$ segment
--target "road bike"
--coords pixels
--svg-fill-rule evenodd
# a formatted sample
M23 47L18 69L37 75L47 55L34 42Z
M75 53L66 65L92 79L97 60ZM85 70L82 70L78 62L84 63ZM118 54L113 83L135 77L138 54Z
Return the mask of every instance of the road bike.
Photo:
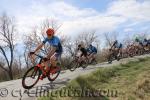
M39 59L40 57L39 62L39 63L27 70L27 71L24 75L22 79L22 84L23 88L28 89L30 89L36 85L39 80L43 80L39 78L41 77L39 76L43 75L47 77L49 81L53 81L59 76L61 69L60 64L57 64L57 67L51 67L50 65L48 72L45 68L45 66L43 66L43 62L46 61L43 59L46 59L42 56L37 54L33 54L36 55Z
M73 61L72 59L71 64L70 62L68 66L67 66L70 71L73 71L77 68L82 67L84 70L88 65L88 59L86 58L87 59L80 61L80 59L79 61L80 57L75 55L74 57L73 55Z

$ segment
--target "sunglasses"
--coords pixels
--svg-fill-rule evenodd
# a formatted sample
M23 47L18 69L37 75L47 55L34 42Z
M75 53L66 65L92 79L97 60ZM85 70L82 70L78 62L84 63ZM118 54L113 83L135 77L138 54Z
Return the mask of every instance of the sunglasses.
M47 36L52 36L52 34L47 34Z

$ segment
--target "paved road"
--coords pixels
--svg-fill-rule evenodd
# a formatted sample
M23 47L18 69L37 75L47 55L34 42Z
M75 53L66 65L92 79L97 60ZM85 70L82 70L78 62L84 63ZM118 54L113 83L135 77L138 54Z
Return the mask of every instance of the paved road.
M93 66L91 65L89 66L85 69L79 68L74 71L75 72L70 72L69 70L63 71L61 73L57 79L52 83L49 82L47 78L42 81L39 81L38 83L33 89L29 90L29 91L22 88L21 79L11 81L3 82L0 83L0 100L36 100L36 98L40 96L41 91L39 90L45 90L43 89L48 90L46 89L50 90L54 90L64 86L71 80L74 79L79 76L82 75L90 73L93 71L97 70L95 69L100 69L102 67L107 67L120 64L121 63L126 63L133 60L134 61L139 59L136 58L143 58L149 56L150 56L150 55L145 55L143 56L139 56L131 58L127 58L123 59L118 62L119 61L115 61L111 64L107 64L107 62L101 63Z

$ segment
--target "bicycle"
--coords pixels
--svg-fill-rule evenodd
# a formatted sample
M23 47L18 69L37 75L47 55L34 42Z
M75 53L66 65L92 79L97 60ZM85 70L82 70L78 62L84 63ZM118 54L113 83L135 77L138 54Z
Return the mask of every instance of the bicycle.
M96 65L98 63L96 59L97 58L93 58L91 61L90 63L89 61L89 64Z
M109 64L112 63L113 60L116 59L117 59L118 62L120 59L119 55L118 57L119 50L117 50L109 49L110 53L107 59Z
M87 59L88 61L87 57L85 61L81 60L83 61L79 61L79 58L81 58L77 56L73 56L73 60L71 62L68 66L68 69L71 71L73 71L77 68L82 67L84 69L88 66L88 62Z
M45 60L43 59L46 59L42 56L37 54L33 54L36 55L39 59L40 57L39 63L36 65L27 70L22 79L22 84L23 88L28 89L30 89L35 86L40 79L41 74L42 75L45 75L48 79L50 81L54 81L59 75L61 70L60 66L54 67L56 68L49 67L48 73L44 68L46 67L42 66L42 64ZM32 80L28 80L28 78L30 79L34 79ZM54 77L52 76L55 75Z
M88 53L88 59L92 58L91 60L87 60L88 62L88 64L92 65L96 65L97 63L96 57L91 56L93 57L90 56L91 53ZM89 58L89 57L90 57L91 58Z

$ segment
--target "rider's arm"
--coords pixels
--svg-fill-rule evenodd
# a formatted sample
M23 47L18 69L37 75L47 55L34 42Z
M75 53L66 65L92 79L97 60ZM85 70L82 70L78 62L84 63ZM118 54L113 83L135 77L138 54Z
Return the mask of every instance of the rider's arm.
M35 49L34 53L41 49L48 40L46 37L40 45L37 45L39 46Z
M111 50L114 46L113 44L110 49Z
M42 43L39 45L38 46L35 50L34 52L36 52L41 49L44 45L44 43Z
M116 44L116 42L114 42L111 48L115 46Z
M56 47L53 46L48 55L47 54L47 58L50 58L56 51Z

